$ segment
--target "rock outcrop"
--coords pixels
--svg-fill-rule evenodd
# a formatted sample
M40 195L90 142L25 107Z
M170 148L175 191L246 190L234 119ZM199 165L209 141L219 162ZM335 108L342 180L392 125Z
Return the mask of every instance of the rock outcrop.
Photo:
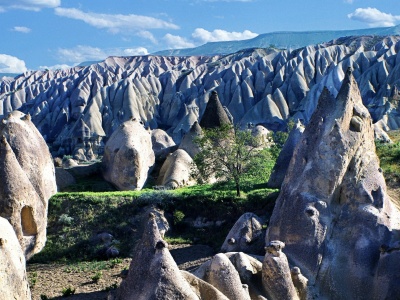
M31 296L25 268L25 257L18 240L12 227L6 219L0 217L0 292L1 300L30 300Z
M262 228L263 221L256 215L252 213L245 213L238 219L228 234L221 248L221 252L242 252L254 254L258 254L263 253L264 240L264 236L265 232Z
M384 37L364 36L360 37L345 37L325 43L293 50L259 49L249 49L225 56L162 57L156 56L111 57L102 62L85 67L77 67L65 70L28 72L15 78L0 81L0 118L17 109L32 116L32 120L52 148L54 156L72 155L78 159L89 159L96 155L102 155L105 142L118 127L122 123L134 116L141 119L151 129L162 128L178 143L182 137L203 114L212 90L217 92L223 108L229 111L235 124L245 128L248 123L261 124L269 130L282 130L286 125L286 120L290 117L303 120L304 125L308 123L324 86L328 87L331 93L336 96L347 68L352 67L361 91L361 95L375 122L381 120L392 130L400 127L400 114L398 110L400 67L399 52L400 38L396 36Z
M193 160L185 150L179 149L173 153L168 156L160 170L159 175L157 181L157 185L161 185L169 189L173 189L194 184L195 182L191 177L191 170L193 167Z
M144 185L155 162L155 158L152 146L151 135L143 126L142 122L135 119L123 123L119 127L111 136L106 144L102 162L103 166L103 175L105 179L113 184L120 190L140 190Z
M280 188L284 180L291 159L293 155L294 150L298 143L301 138L302 134L304 131L304 127L301 122L297 122L294 128L290 132L288 137L280 152L270 176L269 180L267 184L269 188Z
M151 215L146 226L142 239L136 246L127 277L122 283L117 291L116 298L122 300L139 300L188 299L199 300L199 298L185 279L184 275L180 272L167 247L167 243L161 238L154 215Z
M14 229L23 251L27 259L44 247L46 240L47 212L49 198L57 191L53 161L47 146L41 135L30 120L30 116L17 111L9 114L0 124L0 216L8 220Z
M299 267L311 284L316 286L319 291L318 297L324 297L336 299L387 299L398 295L398 276L392 271L399 267L399 251L396 245L399 240L400 216L387 195L385 181L375 152L374 135L370 114L363 104L357 83L348 70L336 99L325 89L320 98L317 108L304 132L291 161L267 231L266 241L281 240L286 244L285 252L290 262ZM392 251L382 250L382 245L388 245L383 249L392 249ZM388 268L389 260L393 265Z

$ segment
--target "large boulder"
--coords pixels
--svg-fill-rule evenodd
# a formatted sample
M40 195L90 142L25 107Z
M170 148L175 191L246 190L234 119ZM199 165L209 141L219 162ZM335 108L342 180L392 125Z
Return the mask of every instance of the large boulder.
M193 160L186 151L179 149L173 153L168 156L160 170L158 179L156 184L164 186L169 189L174 189L180 187L190 185L195 183L191 177L191 170L193 166Z
M187 299L200 300L178 268L169 251L166 243L162 238L158 229L156 219L154 215L150 214L142 239L136 246L127 277L122 283L117 291L116 298L123 300L152 300L175 299Z
M25 268L25 257L18 240L12 227L6 219L0 217L0 295L1 300L26 300L31 299L31 296Z
M262 227L262 220L256 215L249 212L242 215L236 222L228 234L221 248L221 252L242 252L256 254L260 254L260 252L263 252L264 238L264 234L265 232Z
M281 240L286 244L286 251L289 261L300 268L311 284L319 288L319 297L326 297L336 299L394 299L400 296L398 288L399 284L398 270L400 266L398 242L400 223L399 213L394 207L386 193L386 186L375 151L374 132L370 115L362 103L357 84L348 70L336 99L325 89L321 95L317 108L305 130L291 161L267 231L266 241Z
M139 190L143 187L154 164L155 158L152 147L151 134L146 130L141 122L136 119L132 119L121 124L118 129L114 132L106 143L102 162L103 166L103 175L105 179L113 184L120 190Z
M161 129L155 129L151 131L151 134L152 146L155 156L156 159L165 159L168 154L172 152L176 145L172 138L163 130Z
M46 235L48 200L57 191L53 161L46 143L34 125L30 120L30 116L14 111L0 123L0 204L0 215L10 222L15 231L23 252L28 259L44 247L46 240Z

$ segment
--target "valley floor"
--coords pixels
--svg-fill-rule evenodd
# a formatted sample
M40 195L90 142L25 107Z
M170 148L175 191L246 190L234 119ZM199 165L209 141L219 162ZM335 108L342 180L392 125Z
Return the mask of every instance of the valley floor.
M75 289L75 293L67 298L73 300L96 300L107 299L109 292L114 290L122 282L121 272L129 268L131 258L112 260L111 262L97 262L81 262L73 264L49 263L51 264L27 264L27 271L33 300L54 299L64 299L63 294L68 288ZM195 245L185 244L183 245L169 245L170 251L180 269L189 270L200 265L210 258L214 254L211 247L203 245ZM101 277L97 282L92 279L96 277Z

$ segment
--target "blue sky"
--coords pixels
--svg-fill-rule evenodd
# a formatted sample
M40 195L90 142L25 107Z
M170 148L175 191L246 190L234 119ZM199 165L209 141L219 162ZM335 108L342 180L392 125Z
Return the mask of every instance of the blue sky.
M84 61L94 61L101 60L111 55L137 55L146 54L165 49L194 47L210 41L248 39L267 32L280 31L331 30L356 29L371 27L385 27L400 24L400 0L270 0L115 0L0 0L0 73L18 73L26 71L47 68L51 69L72 66Z

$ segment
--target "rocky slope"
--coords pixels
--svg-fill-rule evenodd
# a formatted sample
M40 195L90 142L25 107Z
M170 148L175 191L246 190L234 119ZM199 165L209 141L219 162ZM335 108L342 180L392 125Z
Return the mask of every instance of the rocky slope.
M81 159L89 159L103 152L105 141L121 123L133 117L142 120L147 127L164 129L177 143L193 124L201 119L211 92L216 91L223 106L227 108L235 123L246 127L248 123L261 124L272 130L283 129L287 120L291 115L308 123L324 85L336 96L347 67L354 68L354 75L360 87L363 101L368 108L374 121L383 120L384 126L393 129L400 127L400 120L396 105L400 97L400 36L384 37L364 36L342 38L326 43L290 51L281 51L270 49L249 49L225 56L161 57L157 56L111 57L101 63L60 71L40 71L26 73L14 79L7 79L0 82L0 118L15 109L32 114L32 120L52 148L53 155L72 154Z

